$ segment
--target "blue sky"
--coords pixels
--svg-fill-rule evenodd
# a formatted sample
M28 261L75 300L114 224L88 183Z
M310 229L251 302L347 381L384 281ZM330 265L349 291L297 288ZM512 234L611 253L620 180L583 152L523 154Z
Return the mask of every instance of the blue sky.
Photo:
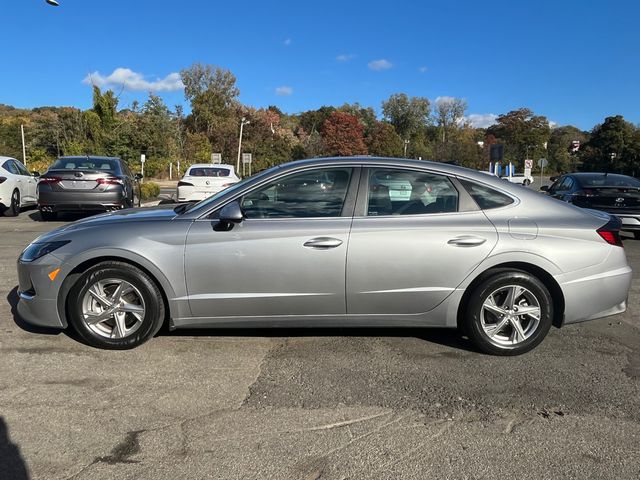
M23 107L72 105L83 108L90 107L91 89L84 81L90 72L94 82L119 91L121 108L137 99L143 102L149 89L156 89L170 106L185 103L175 73L195 62L211 63L230 69L237 77L243 103L257 107L273 104L290 113L347 102L359 102L380 112L380 102L396 91L423 97L453 96L466 98L474 122L485 123L494 115L525 106L559 124L572 124L587 130L610 115L621 114L634 123L640 123L640 4L632 1L519 0L486 2L449 0L413 2L326 0L321 2L246 0L241 2L142 0L58 0L61 7L49 7L44 0L3 0L0 58L0 103Z

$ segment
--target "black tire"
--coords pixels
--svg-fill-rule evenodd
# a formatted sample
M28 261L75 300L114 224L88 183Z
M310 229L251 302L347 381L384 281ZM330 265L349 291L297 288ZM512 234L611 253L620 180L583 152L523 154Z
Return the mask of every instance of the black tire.
M463 329L479 349L484 352L495 355L511 356L525 353L536 347L546 336L552 324L553 314L553 303L550 293L543 283L536 277L526 272L518 270L502 270L497 270L475 288L471 294L463 320ZM494 299L498 304L502 304L502 299L507 300L506 296L510 286L522 287L528 292L515 298L517 303L510 314L515 317L513 321L490 310L486 309L484 305L491 295L495 294ZM517 315L516 311L525 307L535 307L536 300L539 307L539 320L536 325L535 318L529 315ZM507 322L503 328L497 329L496 334L504 333L491 339L483 327L483 318L486 328L503 321ZM515 333L514 322L518 323L526 336L514 344L508 344ZM501 310L503 305L498 305Z
M41 218L44 221L54 221L56 220L58 215L57 212L51 212L40 210L39 210Z
M525 179L523 182L524 187L525 186L529 186L531 182L530 181Z
M14 217L19 215L20 211L20 193L18 189L15 189L12 193L11 198L11 202L8 208L3 212L6 217Z
M633 233L635 241L636 240L640 240L640 231L635 231Z
M131 349L140 345L154 336L160 330L165 318L165 308L161 292L152 278L140 269L128 263L116 261L107 261L95 265L82 274L70 290L67 299L67 311L70 324L84 342L97 348L117 350ZM122 338L108 338L95 332L84 322L83 307L83 300L88 291L97 281L115 279L124 281L135 287L142 297L144 308L144 314L136 330Z

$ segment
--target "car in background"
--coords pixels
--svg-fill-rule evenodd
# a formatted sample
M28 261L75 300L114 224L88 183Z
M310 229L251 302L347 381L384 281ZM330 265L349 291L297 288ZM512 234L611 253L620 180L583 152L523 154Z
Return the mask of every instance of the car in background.
M21 208L27 206L36 204L36 193L38 172L30 173L24 165L19 161L13 158L9 157L0 156L0 214L7 216L17 216Z
M543 340L550 328L625 312L632 276L619 235L619 221L605 213L581 209L470 169L439 163L388 158L344 157L305 160L279 165L252 176L200 202L128 210L84 219L40 236L23 250L18 261L19 295L18 314L31 324L57 328L72 327L83 341L99 348L130 349L152 338L165 323L169 328L346 327L459 327L483 352L511 356L529 351ZM410 187L409 200L397 194ZM426 185L436 187L424 196Z
M240 181L240 178L236 175L234 166L225 164L195 164L190 166L177 186L177 202L187 202L200 201Z
M605 173L592 173L582 172L565 174L557 178L551 186L544 186L540 188L549 195L580 207L603 211L614 215L622 221L622 230L633 232L635 239L640 239L640 180L626 175Z
M59 212L104 212L118 210L135 206L138 199L137 182L143 177L139 174L133 175L126 163L117 157L88 156L69 156L58 158L38 180L38 206L43 220L54 220Z
M510 182L526 186L530 185L533 181L533 177L529 175L519 174L514 174L509 176L509 175L499 177Z

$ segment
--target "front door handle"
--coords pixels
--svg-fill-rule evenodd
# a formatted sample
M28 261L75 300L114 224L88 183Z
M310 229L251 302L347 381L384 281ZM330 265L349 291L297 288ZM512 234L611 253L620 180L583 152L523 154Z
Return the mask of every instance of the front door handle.
M484 238L473 236L461 236L449 240L447 243L450 245L461 247L470 247L477 246L481 245L486 242L486 239Z
M326 249L335 248L339 246L343 243L341 240L335 238L327 237L318 237L309 240L302 245L305 247L317 249Z

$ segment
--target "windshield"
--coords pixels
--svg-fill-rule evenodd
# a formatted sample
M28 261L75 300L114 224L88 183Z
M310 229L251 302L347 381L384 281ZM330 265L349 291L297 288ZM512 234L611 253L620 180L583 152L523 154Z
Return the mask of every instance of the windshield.
M117 169L115 161L107 159L67 158L61 158L56 160L50 168L52 170L89 170L112 171L116 171Z
M279 166L275 166L254 175L247 177L227 188L199 202L191 204L185 207L180 206L181 210L176 209L176 212L180 214L200 208L205 208L209 205L215 203L220 198L243 188L248 184L258 181L263 177L269 175L271 172L280 168Z

